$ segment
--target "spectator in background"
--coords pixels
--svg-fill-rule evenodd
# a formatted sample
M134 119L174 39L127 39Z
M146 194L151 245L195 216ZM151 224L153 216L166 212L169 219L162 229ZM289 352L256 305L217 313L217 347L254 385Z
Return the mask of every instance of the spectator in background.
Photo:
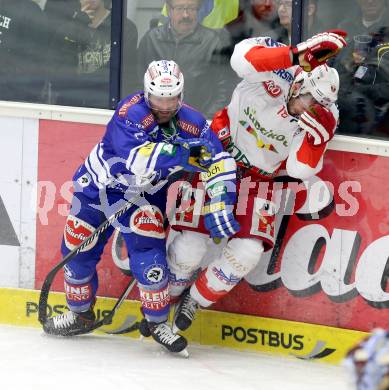
M55 0L53 6L57 6L57 20L64 16L64 20L56 25L51 25L55 32L50 45L50 66L52 70L50 75L52 102L57 104L103 108L109 108L109 78L111 51L111 2L102 0L79 0L75 6L74 1L67 1ZM136 47L137 33L135 25L126 18L123 28L125 34L131 34L135 35L134 47ZM62 2L62 8L58 7ZM62 13L58 12L62 9Z
M80 18L79 32L82 38L78 46L77 81L80 89L79 96L81 99L78 104L82 106L105 108L109 108L109 76L111 45L111 12L103 0L80 0L81 10L85 19ZM86 21L85 14L88 19Z
M221 29L225 27L225 25L237 18L240 6L240 1L249 1L247 0L201 0L198 12L198 19L199 23L206 27L213 29ZM168 15L166 2L161 12L166 22ZM163 19L159 22L163 25Z
M48 0L43 8L46 15L47 15L48 23L51 35L62 25L67 24L75 15L79 9L80 5L79 0Z
M269 29L273 29L279 25L277 11L276 0L250 0L250 4L251 12L247 12L247 20L250 31L250 36L253 37L263 36L263 33L269 30Z
M386 0L356 0L360 11L360 15L349 20L342 21L338 26L348 32L349 46L334 64L340 75L342 87L339 96L340 117L342 118L339 128L339 132L350 134L381 135L389 130L384 124L388 117L389 95L389 65L387 45L389 44L389 11Z
M75 82L77 65L77 41L74 40L75 34L75 21L80 11L80 5L79 0L48 0L45 6L44 11L47 16L48 23L49 37L48 64L47 62L48 76L48 82L46 90L46 102L52 104L74 105L73 100L74 93L73 86Z
M42 92L46 78L45 69L44 65L47 60L47 21L39 6L31 0L0 0L0 55L1 59L0 74L0 100L10 100L17 101L38 102L42 102Z
M58 26L56 37L52 39L50 48L52 73L51 74L52 91L54 96L54 102L58 104L107 108L109 103L109 69L111 38L111 26L110 11L105 5L104 0L79 0L78 6L75 12L69 8L71 18Z
M278 27L270 31L266 35L271 36L275 40L283 43L287 45L291 43L292 16L292 0L276 0L277 8L277 13L279 18L279 22Z
M270 30L275 30L279 28L279 23L276 0L241 0L240 3L239 15L236 19L227 25L227 28L231 35L232 39L231 54L235 45L244 39L252 37L264 36L268 34Z
M360 10L359 16L343 20L338 27L347 31L349 41L352 41L354 36L364 34L372 36L375 41L380 42L382 39L383 30L386 29L389 23L389 11L387 3L387 0L355 0L357 6Z
M241 0L241 8L238 18L227 26L233 38L235 44L246 38L262 36L269 36L277 42L281 42L287 45L291 44L292 14L292 0ZM317 0L309 0L306 13L307 17L305 21L306 26L304 33L306 37L325 30L316 16L317 12Z
M277 41L288 45L291 44L292 22L292 0L276 0L277 6L277 11L280 23L278 28L269 32L269 36L270 36ZM307 4L307 9L305 14L306 16L304 32L305 37L311 36L317 33L324 31L324 29L316 16L317 10L317 0L309 0Z
M151 61L163 59L173 60L178 63L182 71L186 76L186 84L185 101L203 113L206 117L211 118L213 114L227 103L229 76L229 58L223 54L223 48L230 46L229 36L226 31L206 28L198 23L198 13L202 0L167 0L168 21L164 24L148 31L141 40L139 46L139 74L143 74Z
M123 16L122 50L121 77L122 82L121 93L121 97L125 97L128 93L129 90L136 90L138 86L137 67L138 60L137 59L138 33L136 25L129 19L125 16Z

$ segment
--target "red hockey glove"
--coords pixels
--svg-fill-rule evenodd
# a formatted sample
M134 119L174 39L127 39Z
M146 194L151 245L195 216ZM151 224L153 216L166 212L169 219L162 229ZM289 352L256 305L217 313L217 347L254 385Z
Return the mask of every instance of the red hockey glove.
M324 64L330 58L334 56L347 45L345 38L348 34L342 30L330 30L316 35L304 42L297 44L297 46L292 48L293 57L297 57L299 65L308 73L318 66Z
M317 103L315 104L302 114L299 119L298 124L301 128L307 132L308 136L308 142L316 146L321 145L327 142L333 138L334 134L337 124L337 122L332 112L328 109Z

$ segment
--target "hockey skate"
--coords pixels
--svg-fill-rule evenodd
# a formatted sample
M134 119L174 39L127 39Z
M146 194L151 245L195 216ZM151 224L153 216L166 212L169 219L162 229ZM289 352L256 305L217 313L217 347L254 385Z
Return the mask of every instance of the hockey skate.
M174 334L169 326L166 322L158 323L154 323L150 322L148 325L151 335L155 341L165 347L170 352L179 354L179 355L184 357L188 357L189 355L186 349L187 345L187 340L183 336Z
M88 311L79 313L69 311L59 315L50 318L43 324L43 328L44 332L51 335L62 336L72 336L89 333L94 330L94 326L96 317L92 307Z
M195 317L195 313L199 307L198 303L192 298L190 294L190 290L188 290L184 293L183 297L179 303L174 315L173 324L172 328L174 333L176 333L179 331L184 331L190 327Z
M142 318L142 319L139 324L139 331L141 335L141 336L146 338L151 336L151 333L148 322L145 318Z

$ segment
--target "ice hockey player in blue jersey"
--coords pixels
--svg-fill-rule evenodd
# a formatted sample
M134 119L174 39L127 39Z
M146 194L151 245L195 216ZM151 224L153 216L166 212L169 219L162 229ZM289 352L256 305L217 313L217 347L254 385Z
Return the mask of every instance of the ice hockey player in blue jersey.
M168 267L166 257L166 245L164 221L167 188L163 187L156 191L159 182L168 177L171 172L179 170L190 172L206 172L208 167L223 160L223 172L218 176L234 179L236 168L234 160L224 151L219 141L210 129L204 116L183 102L184 77L174 61L161 60L150 63L144 77L144 91L128 96L120 102L106 129L103 139L96 145L74 176L74 194L70 213L67 219L61 248L62 256L66 255L92 233L97 226L136 194L143 193L134 206L103 234L77 255L64 267L65 291L69 312L51 318L44 324L44 332L51 334L65 336L88 331L95 322L95 314L93 310L98 283L96 268L104 248L115 227L119 229L125 241L130 259L130 267L139 287L142 310L153 338L172 352L181 352L188 344L183 336L174 334L166 322L169 312ZM230 229L239 229L229 212L225 212L223 218L218 218L219 222ZM235 196L234 187L231 187L231 198Z
M351 372L355 390L389 390L389 332L383 329L375 329L370 335L349 351L345 360L345 364Z

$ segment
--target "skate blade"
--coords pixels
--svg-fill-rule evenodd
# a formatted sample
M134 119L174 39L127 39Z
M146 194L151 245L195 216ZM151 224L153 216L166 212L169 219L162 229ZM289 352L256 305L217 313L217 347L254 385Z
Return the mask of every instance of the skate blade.
M173 354L176 355L177 355L183 358L189 358L189 353L187 349L186 348L181 351Z

